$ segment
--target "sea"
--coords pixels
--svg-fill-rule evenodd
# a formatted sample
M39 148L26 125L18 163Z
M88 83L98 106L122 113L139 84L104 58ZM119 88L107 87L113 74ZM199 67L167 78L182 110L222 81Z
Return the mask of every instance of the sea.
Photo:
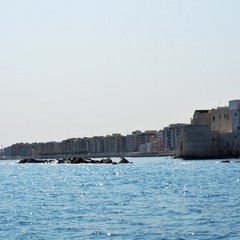
M240 240L240 161L232 158L228 161L216 160L188 160L174 159L170 157L153 157L151 158L127 158L133 164L111 165L96 164L88 165L34 164L17 164L17 160L0 161L0 239L50 239L54 240L67 239L161 239L171 240L198 239L223 239Z

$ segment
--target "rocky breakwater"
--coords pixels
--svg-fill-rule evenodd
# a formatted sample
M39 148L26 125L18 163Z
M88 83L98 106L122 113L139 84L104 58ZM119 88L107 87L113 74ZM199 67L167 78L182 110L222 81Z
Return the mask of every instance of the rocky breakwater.
M58 159L49 160L29 158L27 159L23 159L18 162L19 164L32 163L43 163L47 164L51 163L62 164L126 164L131 163L133 162L129 162L126 158L120 158L122 159L118 162L113 161L111 158L106 158L99 160L95 160L88 158L76 157L72 157L74 158Z
M48 160L42 159L27 158L26 158L24 159L23 159L18 162L19 164L28 163L52 163L56 162L56 160L52 160L51 158L51 160L47 159Z

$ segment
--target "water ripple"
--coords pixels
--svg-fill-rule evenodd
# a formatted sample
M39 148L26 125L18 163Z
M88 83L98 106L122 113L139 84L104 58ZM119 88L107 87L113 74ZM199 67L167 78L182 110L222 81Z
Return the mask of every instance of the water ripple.
M240 165L231 161L231 164L217 164L221 161L184 161L167 158L134 158L132 165L81 165L33 164L19 165L12 162L4 161L0 163L1 198L0 205L0 233L1 239L232 239L240 239L240 219L239 215L240 209L239 203L240 195L239 187L240 177Z

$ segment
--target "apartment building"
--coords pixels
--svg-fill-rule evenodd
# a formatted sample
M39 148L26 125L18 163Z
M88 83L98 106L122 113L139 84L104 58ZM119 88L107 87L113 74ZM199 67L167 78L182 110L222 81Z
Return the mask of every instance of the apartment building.
M186 125L187 124L180 123L176 123L178 124L172 124L167 127L164 128L164 149L167 151L177 150L178 142L178 138L180 130L180 128Z
M104 138L104 153L120 153L125 151L125 147L124 136L120 135L122 134L118 134L114 133L116 134L108 135L105 137Z
M89 152L92 153L96 154L99 153L104 153L104 137L100 136L94 136L93 138L89 138L89 142L90 146Z

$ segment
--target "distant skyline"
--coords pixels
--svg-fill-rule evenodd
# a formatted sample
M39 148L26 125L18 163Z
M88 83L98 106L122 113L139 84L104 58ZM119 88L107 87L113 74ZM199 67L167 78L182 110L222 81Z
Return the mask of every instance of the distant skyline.
M234 0L147 0L84 0L45 0L39 1L21 0L0 1L0 76L1 92L0 144L5 147L18 142L37 142L60 141L67 138L121 133L125 135L135 130L159 130L173 123L189 123L195 109L210 109L214 107L228 105L229 100L240 99L240 19L239 15L240 1Z

